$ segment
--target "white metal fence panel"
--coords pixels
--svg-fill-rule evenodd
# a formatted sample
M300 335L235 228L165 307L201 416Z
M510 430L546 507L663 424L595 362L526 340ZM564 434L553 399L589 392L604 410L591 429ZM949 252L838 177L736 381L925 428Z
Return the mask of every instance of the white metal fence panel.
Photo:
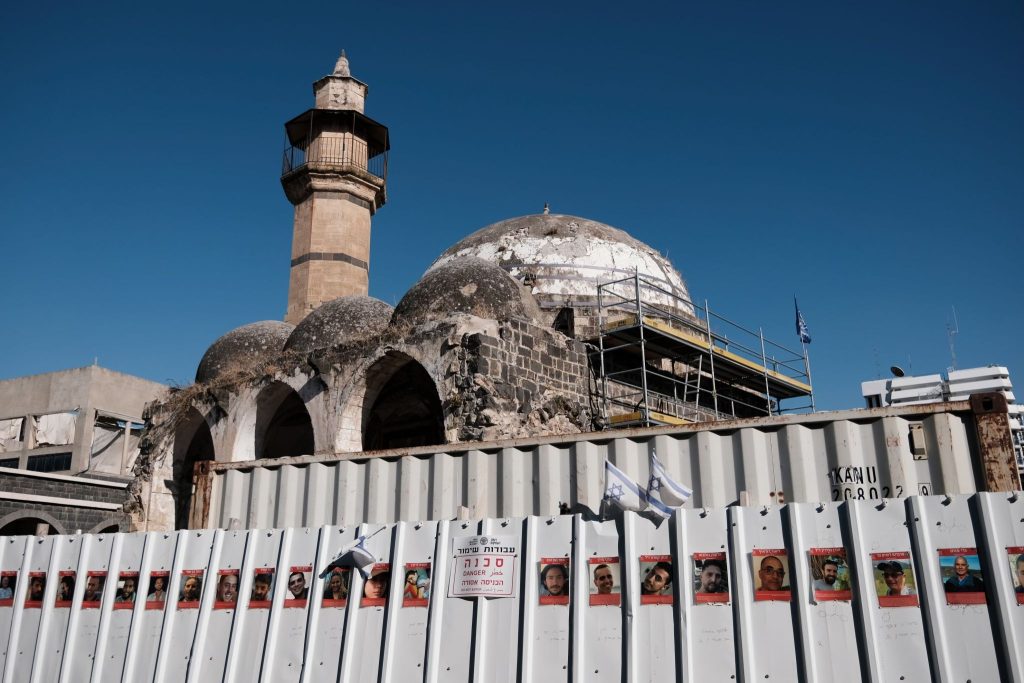
M990 609L994 610L994 623L999 635L997 643L1004 666L1003 680L1024 680L1024 615L1024 563L1020 560L1024 552L1024 497L1018 493L1011 494L982 493L974 497L977 518L978 539L985 547L984 575L990 577L993 590L988 594L991 600Z
M785 544L780 510L772 507L755 508L733 507L728 510L732 535L730 544L738 612L737 628L743 680L797 680L797 671L791 602L793 598L791 582L792 554Z
M536 681L773 680L844 681L1017 680L1021 678L1024 581L1016 559L1024 552L1024 495L980 494L972 497L914 497L906 504L894 500L681 510L672 521L659 524L632 512L607 521L561 516L288 529L0 539L0 571L16 580L10 599L0 596L0 640L4 681L306 681L333 680L418 681ZM449 598L449 579L461 564L452 559L453 538L482 535L518 539L514 598ZM361 535L377 562L366 581L354 570L321 580L317 573ZM615 456L626 466L643 455L624 447ZM376 590L386 572L389 589L378 597ZM59 591L75 580L69 601Z
M797 610L799 654L801 658L801 672L806 679L816 681L862 681L858 650L847 646L857 640L849 567L841 527L839 507L804 503L787 505L783 512L790 531L791 575L798 590Z
M662 523L658 528L642 517L630 515L624 519L624 555L621 566L624 577L625 605L626 614L633 614L624 627L626 638L626 670L630 680L675 680L675 651L676 633L674 621L678 584L676 567L672 561L668 523ZM665 584L663 568L666 564L671 568Z
M677 517L674 531L677 550L680 604L677 609L680 615L682 676L684 680L727 681L735 680L736 668L733 608L735 601L731 594L734 589L730 581L728 514L724 507L696 510L685 510Z
M576 516L574 568L573 575L577 592L572 609L572 668L574 681L603 682L613 683L622 680L624 643L622 610L625 598L622 555L619 530L614 522L585 521ZM606 593L598 593L596 574L601 574Z
M86 583L84 590L88 591L92 582L101 582L99 599L89 601L90 609L68 610L68 631L63 658L65 665L61 668L60 681L64 683L90 680L102 617L109 619L117 588L116 576L111 576L108 570L114 536L108 535L82 536L78 574Z
M935 674L942 680L996 680L1000 678L986 594L982 583L971 570L976 569L981 574L981 552L977 547L967 497L931 497L910 498L916 555L919 559L919 573L924 591L923 605L930 636L928 640ZM956 571L960 566L967 572L961 585Z
M13 654L10 649L17 644L11 642L11 634L16 622L20 623L24 603L19 599L25 591L25 587L20 576L23 568L27 568L26 555L27 546L31 541L31 537L7 537L0 546L0 577L5 594L0 597L0 680L9 663L13 663Z
M54 541L53 552L58 564L57 581L47 584L33 664L31 682L58 680L68 638L68 627L71 620L71 606L74 600L80 600L84 594L86 583L84 576L77 573L81 561L83 541L89 536L63 536Z
M884 562L900 562L904 567L906 588L916 590L915 564L911 558L911 545L905 507L900 501L889 501L877 504L863 501L851 501L848 505L852 567L858 598L857 604L864 626L863 651L867 664L867 676L873 681L930 681L923 617L915 600L892 600L883 605L882 594L886 589L883 570L878 568Z
M163 681L185 681L192 662L192 646L195 640L201 605L212 603L212 588L208 571L215 533L211 531L180 532L167 587L167 592L163 614L164 620L156 662L155 679Z
M580 584L573 581L573 569L580 561L577 553L573 553L573 519L568 516L532 517L526 519L526 545L523 554L523 573L533 575L526 577L527 590L523 592L521 633L512 633L510 642L519 641L524 679L531 681L568 681L571 637L569 599L572 592L578 595L587 591L586 583ZM545 576L551 576L547 583L558 588L557 595L552 595L545 585ZM512 651L513 662L506 662L505 668L515 672L515 652ZM559 576L565 580L559 585Z
M153 533L131 536L133 544L141 541L144 545L139 588L140 598L145 597L136 607L133 613L130 636L124 662L124 680L153 680L155 674L163 630L170 610L166 608L174 603L169 590L170 576L173 569L179 542L185 537L185 533Z

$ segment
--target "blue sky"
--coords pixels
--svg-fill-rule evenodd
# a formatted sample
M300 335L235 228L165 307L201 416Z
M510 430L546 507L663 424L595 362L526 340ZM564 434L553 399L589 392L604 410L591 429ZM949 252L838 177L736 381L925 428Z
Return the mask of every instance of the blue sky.
M0 170L0 228L6 248L0 279L8 320L0 344L0 378L92 364L163 381L189 383L204 349L221 334L246 322L283 318L287 294L292 211L278 184L284 122L312 106L311 83L331 69L341 47L348 51L354 75L370 84L367 114L391 127L389 203L374 217L370 293L394 305L441 251L461 237L499 219L551 209L619 226L668 255L686 278L696 301L710 300L711 309L795 347L792 296L797 295L814 339L810 349L819 407L834 409L861 406L859 381L885 375L894 363L916 374L944 371L951 363L946 326L957 308L957 365L1006 364L1024 388L1024 318L1021 314L1021 257L1024 234L1024 8L1010 1L891 3L339 3L151 4L17 3L0 10L4 146Z

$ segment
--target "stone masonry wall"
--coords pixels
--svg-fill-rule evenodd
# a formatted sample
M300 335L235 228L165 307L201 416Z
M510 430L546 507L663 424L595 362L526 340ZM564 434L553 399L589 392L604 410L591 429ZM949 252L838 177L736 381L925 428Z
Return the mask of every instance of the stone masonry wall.
M121 510L105 510L67 505L25 501L0 500L0 520L29 515L39 512L56 520L63 528L53 528L53 533L74 533L78 530L89 533L101 525L106 526L118 524L122 530L127 530L128 516ZM128 498L126 489L23 475L12 470L0 472L0 490L7 492L124 505Z
M587 354L582 344L557 332L522 321L515 320L500 324L497 337L482 333L464 334L460 346L454 349L444 381L446 398L444 408L446 416L456 432L454 440L462 442L554 434L578 433L592 429L592 417L589 406Z

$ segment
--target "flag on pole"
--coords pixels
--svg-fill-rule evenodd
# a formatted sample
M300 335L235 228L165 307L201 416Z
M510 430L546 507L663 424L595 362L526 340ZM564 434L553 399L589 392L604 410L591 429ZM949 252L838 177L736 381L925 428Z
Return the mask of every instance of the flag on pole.
M796 330L799 338L802 344L807 344L811 343L811 339L807 325L798 306L796 298L794 296L794 301L796 317Z
M370 570L376 561L375 556L364 546L368 536L360 535L356 541L342 550L338 555L319 575L321 579L327 577L335 567L356 567L365 580L368 576Z
M649 454L650 470L650 476L648 488L648 500L653 508L657 508L656 502L663 507L668 509L681 507L692 495L692 490L688 487L673 480L666 471L657 456L653 448Z
M634 481L610 462L606 460L605 465L606 482L604 496L604 500L625 510L641 511L647 508L647 499L646 492Z

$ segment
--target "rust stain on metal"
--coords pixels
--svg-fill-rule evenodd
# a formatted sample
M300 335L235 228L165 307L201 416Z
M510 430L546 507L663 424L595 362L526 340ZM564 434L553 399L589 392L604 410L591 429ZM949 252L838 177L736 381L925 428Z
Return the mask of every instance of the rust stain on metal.
M1002 394L994 392L971 395L970 402L978 439L980 461L984 480L984 490L995 492L1020 490L1021 486L1011 435L1007 403L1005 398Z
M189 529L200 529L208 527L213 479L209 461L200 461L195 464L193 481L194 485L189 518Z

